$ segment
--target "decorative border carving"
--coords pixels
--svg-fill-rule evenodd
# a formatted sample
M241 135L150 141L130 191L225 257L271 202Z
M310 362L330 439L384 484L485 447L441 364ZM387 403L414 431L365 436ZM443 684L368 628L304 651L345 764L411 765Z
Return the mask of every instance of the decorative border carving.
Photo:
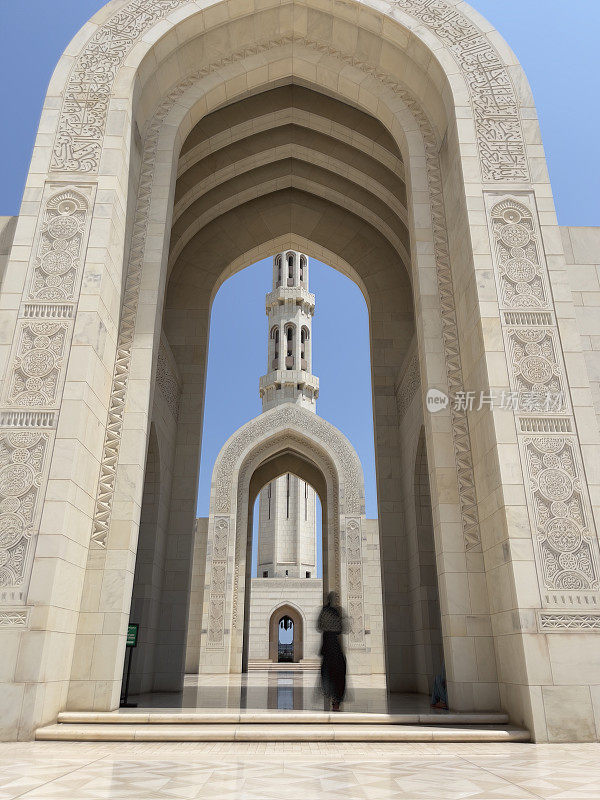
M178 418L181 393L181 387L169 361L164 345L161 343L158 355L156 377L156 384L159 388L171 413L176 422Z
M34 411L13 410L9 411L0 411L0 428L56 428L58 416L58 411Z
M524 182L529 180L526 152L519 112L519 102L508 71L499 54L484 33L455 6L443 0L394 0L391 5L417 18L449 48L455 58L469 89L474 117L481 173L485 182L504 181Z
M345 63L362 68L402 99L416 118L424 138L434 234L434 245L443 331L443 342L449 393L455 395L464 390L444 206L442 183L437 140L429 122L417 102L406 89L386 73L362 62L353 56L309 40L289 36L274 41L269 40L257 45L250 51L243 49L192 74L170 91L157 111L150 125L145 143L134 223L133 241L125 289L105 442L91 539L95 546L104 547L109 527L122 428L128 377L151 198L156 151L162 123L177 100L196 82L227 64L233 63L247 56L295 41L319 52L336 56ZM454 403L450 410L458 483L458 490L465 546L466 550L479 550L481 546L477 505L467 412L454 408Z
M350 649L364 649L365 643L363 565L361 518L346 518L345 533L346 561L346 583L347 607L350 624L348 635L348 644Z
M474 116L481 173L484 181L527 181L529 177L524 139L519 114L519 102L508 71L497 51L483 32L457 8L444 0L393 0L389 10L399 9L415 17L443 42L454 56L469 89ZM134 45L151 26L163 19L172 11L186 4L189 0L133 0L108 19L89 40L73 66L67 82L51 160L51 171L93 173L98 172L106 128L113 83L118 72ZM248 50L256 52L263 45L249 45Z
M414 352L403 372L401 379L395 388L397 412L400 421L402 419L413 399L420 387L420 375L418 354Z
M67 82L51 162L51 171L93 173L98 171L107 121L113 83L120 68L134 45L149 28L172 11L185 4L190 0L134 0L115 13L96 31L76 60Z
M551 612L538 612L538 629L544 633L548 632L563 633L561 632L583 631L587 633L592 632L600 632L600 614L589 613Z
M210 581L208 624L207 640L206 644L209 649L222 649L224 645L224 632L228 557L230 537L230 518L226 516L215 516L214 521L214 532L211 538L209 534L209 543L212 538L212 551L210 555L210 568L206 571Z
M29 614L29 609L25 609L21 610L17 609L6 610L0 611L0 628L25 628L28 626Z
M294 426L307 436L319 442L340 462L342 469L341 480L344 486L343 508L340 513L364 513L364 495L361 466L353 447L335 427L311 412L291 404L285 404L262 414L242 427L225 446L219 455L214 470L215 508L218 513L225 513L231 511L232 503L231 491L233 483L232 474L244 450L253 443L287 425Z

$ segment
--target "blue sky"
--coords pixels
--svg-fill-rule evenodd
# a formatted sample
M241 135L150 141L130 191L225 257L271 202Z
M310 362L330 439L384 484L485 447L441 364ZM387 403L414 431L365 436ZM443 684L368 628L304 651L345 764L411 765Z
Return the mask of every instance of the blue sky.
M600 25L600 3L596 0L475 0L470 4L491 21L516 52L531 82L538 110L561 225L600 225L600 209L597 197L600 174L598 79L597 42ZM0 52L0 101L5 122L0 128L0 214L17 214L45 91L52 71L64 47L81 26L103 4L102 0L4 0L1 7ZM263 261L224 283L213 305L199 504L200 514L207 513L211 466L223 442L240 425L259 412L258 379L266 367L266 322L263 299L271 284L271 265ZM365 473L368 516L376 516L367 313L363 297L355 285L332 269L312 261L311 288L317 294L317 313L314 323L314 370L322 382L318 411L349 436L360 455ZM237 364L236 385L223 392L230 379L225 375L232 360ZM352 319L352 348L343 343L339 330L347 331L347 319ZM226 311L234 305L238 316L232 327ZM237 352L241 341L246 345L244 353Z

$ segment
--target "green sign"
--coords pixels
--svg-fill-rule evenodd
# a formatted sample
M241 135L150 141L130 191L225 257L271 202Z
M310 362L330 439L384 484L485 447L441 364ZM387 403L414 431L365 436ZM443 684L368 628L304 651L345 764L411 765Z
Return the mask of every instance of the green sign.
M136 647L138 634L139 624L134 623L128 625L127 637L126 644L127 647Z

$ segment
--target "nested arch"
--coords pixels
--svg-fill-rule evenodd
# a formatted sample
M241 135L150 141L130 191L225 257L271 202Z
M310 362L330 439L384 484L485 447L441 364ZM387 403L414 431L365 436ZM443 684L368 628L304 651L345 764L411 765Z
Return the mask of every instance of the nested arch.
M392 21L366 2L355 4L383 23L378 36L360 29L360 22L344 20L361 39L375 36L374 63L356 56L356 46L334 47L336 10L307 8L316 39L306 37L301 14L288 19L286 4L251 14L255 24L249 27L238 17L219 22L218 33L209 13L203 27L192 22L198 6L182 2L161 30L177 28L177 36L166 36L155 48L152 34L121 48L125 52L107 66L108 83L118 78L113 97L129 100L134 80L138 80L132 114L145 139L140 171L143 176L134 219L128 229L136 232L127 278L111 403L111 440L103 447L101 475L96 506L93 547L105 547L115 484L115 446L126 411L123 380L136 353L134 334L155 335L160 326L160 310L137 317L141 276L149 296L159 296L166 276L170 227L155 220L170 219L169 201L175 186L176 164L164 154L175 154L196 124L214 110L273 85L264 64L285 64L276 74L314 87L370 114L385 127L400 151L409 188L405 230L376 206L376 190L367 198L355 194L356 174L337 175L348 183L333 183L326 170L289 175L250 175L237 200L212 196L213 208L193 210L202 221L203 257L211 259L233 230L236 236L234 252L210 265L209 273L176 282L183 262L174 251L165 324L170 333L177 329L176 318L195 317L204 297L191 307L178 305L192 286L203 286L208 296L242 253L256 252L272 239L298 234L354 266L366 288L369 306L385 315L395 313L394 299L412 296L398 290L398 276L411 274L415 307L401 324L407 327L398 340L408 340L415 317L424 343L423 379L451 394L463 389L455 305L444 211L438 151L445 136L461 211L465 211L460 148L472 153L475 139L482 173L523 176L524 149L520 146L519 98L506 72L506 64L466 10L444 2L432 12L412 0L394 5ZM466 549L480 547L468 424L464 418L451 423L457 457L454 471L437 458L433 490L462 522ZM499 119L503 112L479 124L477 116L484 104L475 102L478 82L472 68L448 66L461 61L460 37L472 38L481 35L481 46L497 64L503 98L515 98L505 106L510 120ZM95 145L88 146L83 160L74 134L64 128L57 137L53 157L56 170L76 168L94 172L98 164ZM318 204L320 196L327 207L327 226L299 222L308 206ZM508 166L497 151L495 128L509 125L513 136ZM202 373L206 351L199 345L191 362L183 363L184 382ZM246 210L265 223L259 240L245 236L248 227L238 219ZM347 231L356 228L355 238L341 244L323 230L337 231L342 217ZM168 17L167 3L149 5L151 25ZM453 235L468 241L467 215L458 213ZM367 255L378 248L377 265L394 264L393 274L379 275ZM289 216L286 224L273 232L270 221L277 218L278 205ZM277 37L257 42L254 31L275 29ZM440 375L439 360L431 354L443 352L449 365L447 375ZM444 452L445 444L434 430L431 444ZM151 380L139 393L142 403L151 396ZM232 216L214 216L215 210L228 205ZM384 448L391 437L380 429L377 436ZM183 394L197 402L196 384ZM207 64L206 54L216 52L224 56ZM395 352L393 368L401 365L402 352ZM224 173L215 183L219 190L228 180ZM293 158L300 154L303 146L294 141ZM183 250L200 241L195 232ZM464 124L454 130L457 109ZM472 342L479 344L480 332L475 325ZM275 191L278 182L290 181L286 188ZM327 68L317 63L326 52ZM468 174L478 169L473 156ZM428 316L431 325L426 331L422 320ZM114 158L120 176L124 164ZM388 392L394 380L386 375ZM145 236L152 219L152 236ZM400 206L395 217L403 222ZM137 165L134 156L132 186ZM64 95L68 99L70 77ZM271 167L268 156L262 166Z
M340 431L311 412L293 404L284 404L265 412L239 429L222 448L214 466L211 496L207 573L209 577L205 594L204 648L208 651L219 648L229 670L238 672L247 661L250 564L251 560L252 512L254 501L262 487L282 474L290 472L310 484L320 496L323 516L323 555L324 591L336 590L348 605L348 571L344 543L348 520L359 532L364 518L364 485L360 461L350 443ZM362 627L368 627L364 619L362 579L353 589L352 606L361 629L350 644L362 651L366 646ZM355 560L361 564L359 535Z
M278 660L278 628L281 620L287 616L293 621L293 662L297 663L301 661L303 657L304 647L305 623L301 610L291 603L285 602L274 609L269 616L269 659L276 664Z

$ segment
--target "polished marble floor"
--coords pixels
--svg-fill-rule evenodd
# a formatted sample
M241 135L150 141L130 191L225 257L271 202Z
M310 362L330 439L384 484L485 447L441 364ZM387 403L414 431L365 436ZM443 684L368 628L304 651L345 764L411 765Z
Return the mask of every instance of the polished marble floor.
M258 670L236 675L186 675L183 693L143 694L129 698L141 709L159 709L172 711L207 710L211 709L228 710L319 711L330 709L319 690L319 675L316 671L296 672L281 670ZM414 694L391 694L386 691L385 676L353 676L348 678L347 692L342 711L381 713L421 713L430 711L429 696Z
M307 743L50 743L0 743L0 800L179 800L431 800L597 800L600 796L600 745L465 744Z

